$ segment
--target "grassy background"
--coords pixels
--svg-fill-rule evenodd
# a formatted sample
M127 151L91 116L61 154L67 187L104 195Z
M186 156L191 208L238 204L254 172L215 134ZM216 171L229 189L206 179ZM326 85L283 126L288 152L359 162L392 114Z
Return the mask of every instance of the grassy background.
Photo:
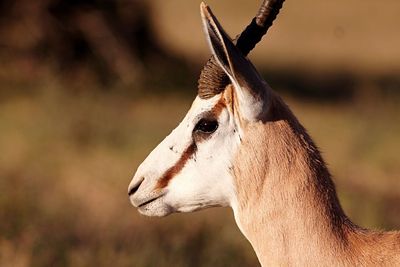
M0 266L108 266L112 264L116 266L253 266L258 264L250 246L236 228L231 211L227 209L214 209L193 214L174 215L164 219L150 219L139 215L130 205L126 195L127 186L135 169L148 153L179 121L190 105L190 99L179 96L163 98L151 97L137 99L99 94L67 95L62 91L53 90L50 97L48 92L31 97L19 96L0 105L0 145L2 149L0 164L2 193L0 197L0 233ZM399 192L400 184L398 177L400 167L397 152L400 148L399 136L400 128L398 106L390 100L383 102L339 104L303 103L287 97L288 101L322 149L334 175L344 207L352 219L363 226L386 229L392 229L400 226Z
M250 246L238 230L229 209L213 209L191 214L179 214L160 219L140 216L127 199L127 187L136 168L146 156L182 119L195 95L195 86L182 88L177 84L175 92L153 93L163 91L162 83L157 85L130 85L137 93L130 93L128 89L115 88L108 90L69 90L68 81L58 79L56 74L48 72L45 79L34 82L35 90L25 90L30 84L1 82L0 117L0 266L257 266L258 262ZM276 90L285 92L284 97L320 147L335 179L344 209L354 221L362 226L384 229L400 228L400 158L400 118L398 82L375 82L375 77L398 77L400 62L400 39L397 33L399 1L387 0L382 4L375 1L339 1L333 2L305 0L301 2L287 1L283 12L267 40L252 56L266 78ZM166 1L153 0L151 6L153 10L153 23L163 46L197 64L206 60L208 54L200 27L197 1ZM280 75L283 80L290 78L286 72L278 73L272 71L288 69L301 76L305 69L313 85L315 76L340 69L350 73L355 93L352 98L341 101L319 100L294 96L275 77ZM233 1L208 1L229 32L238 32L253 14L259 2L250 4L243 0ZM317 80L323 88L329 86L329 80ZM2 78L8 73L4 66L1 70ZM12 69L17 78L18 70Z

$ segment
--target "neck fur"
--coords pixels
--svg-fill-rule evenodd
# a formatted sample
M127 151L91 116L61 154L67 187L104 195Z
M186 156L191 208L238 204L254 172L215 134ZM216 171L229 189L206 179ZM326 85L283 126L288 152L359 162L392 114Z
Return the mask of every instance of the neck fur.
M244 136L234 166L234 172L237 194L237 207L234 207L235 218L240 229L253 246L260 261L263 266L299 265L317 266L328 266L346 265L351 262L349 251L354 240L351 236L355 232L363 230L352 224L343 212L336 195L335 188L325 164L318 150L304 129L283 102L278 98L272 107L269 118L263 122L252 123L245 126Z

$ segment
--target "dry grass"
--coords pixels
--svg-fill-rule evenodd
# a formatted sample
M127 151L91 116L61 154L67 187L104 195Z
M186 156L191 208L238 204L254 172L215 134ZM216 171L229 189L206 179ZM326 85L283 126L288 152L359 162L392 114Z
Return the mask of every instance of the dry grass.
M2 102L0 106L0 187L2 191L0 198L0 260L1 266L242 266L256 266L257 261L251 247L239 232L228 209L214 209L193 214L175 215L161 219L149 219L138 215L128 202L126 191L133 172L146 155L180 120L190 105L190 100L181 97L134 99L114 95L88 94L70 95L50 84L51 88L34 96L16 96ZM346 209L354 220L364 226L391 228L400 226L400 213L397 204L400 198L399 185L400 166L397 153L400 149L399 135L400 129L398 108L389 102L371 102L367 104L328 104L304 103L289 99L291 105L322 149L336 177L340 193Z

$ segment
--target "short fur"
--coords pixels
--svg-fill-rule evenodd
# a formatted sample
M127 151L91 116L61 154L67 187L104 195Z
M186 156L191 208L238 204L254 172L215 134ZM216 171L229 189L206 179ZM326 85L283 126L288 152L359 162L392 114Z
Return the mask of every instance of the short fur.
M245 126L245 133L233 168L239 205L237 219L240 227L253 246L263 266L400 266L400 232L378 232L362 229L351 222L344 213L337 198L335 188L328 170L318 150L307 133L287 107L277 96L272 96L270 115L264 122L252 123Z
M209 83L205 93L209 98L197 97L185 118L149 155L139 167L132 180L128 190L132 204L143 214L151 216L165 216L174 212L189 212L215 206L231 206L238 226L253 246L262 266L400 266L400 232L380 232L363 229L353 224L344 213L339 203L331 176L317 148L308 134L289 109L261 78L251 63L232 42L208 7L202 3L201 10L206 36L215 61L229 78L230 84L218 88L218 94L212 95L216 89ZM211 133L196 134L195 125L205 116L217 120L219 128Z

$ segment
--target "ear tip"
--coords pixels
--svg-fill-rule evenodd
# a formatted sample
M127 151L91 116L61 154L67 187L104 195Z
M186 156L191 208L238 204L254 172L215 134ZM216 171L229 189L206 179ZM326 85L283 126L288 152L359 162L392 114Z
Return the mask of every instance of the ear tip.
M200 11L203 18L210 17L210 10L209 6L206 4L207 3L201 2L200 7Z
M200 4L200 8L202 12L204 10L207 9L207 7L208 7L206 3L202 1Z

